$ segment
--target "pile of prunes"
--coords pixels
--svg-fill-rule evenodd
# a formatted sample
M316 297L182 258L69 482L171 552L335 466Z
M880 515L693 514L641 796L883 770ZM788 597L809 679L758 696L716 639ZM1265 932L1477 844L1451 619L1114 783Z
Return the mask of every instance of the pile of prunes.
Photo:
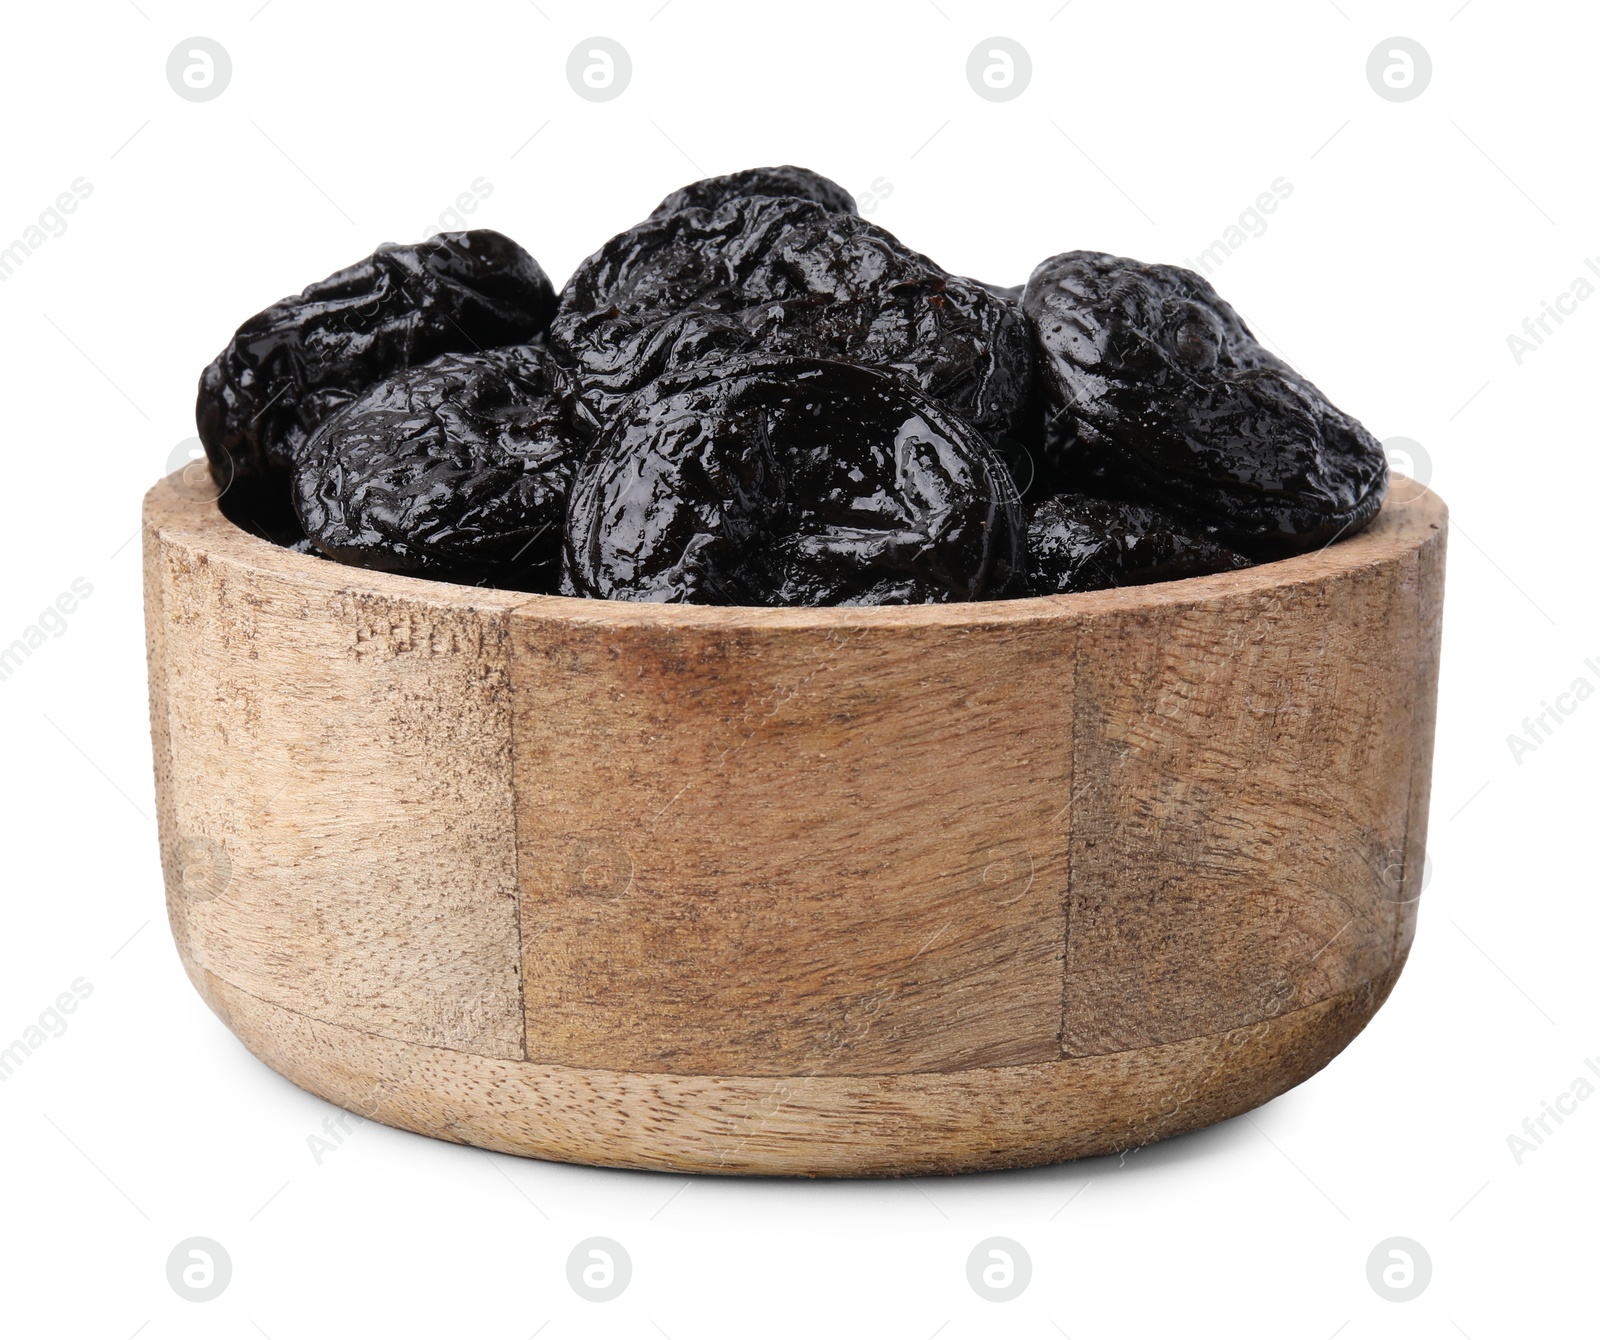
M463 583L602 599L766 606L936 603L1077 592L1227 571L1320 547L1360 529L1378 512L1388 483L1385 457L1374 437L1262 344L1204 278L1188 270L1077 250L1046 259L1018 289L953 276L858 215L851 195L830 180L798 167L751 169L685 186L582 263L559 296L530 254L496 231L445 232L420 245L391 245L247 320L201 378L196 419L226 515L277 542L353 565Z

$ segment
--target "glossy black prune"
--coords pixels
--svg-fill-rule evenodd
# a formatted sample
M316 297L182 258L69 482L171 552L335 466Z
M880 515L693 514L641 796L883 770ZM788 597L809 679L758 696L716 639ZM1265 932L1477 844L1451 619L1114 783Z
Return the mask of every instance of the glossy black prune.
M791 165L748 169L695 182L671 193L651 212L650 218L656 218L687 208L715 208L728 199L756 196L788 196L810 200L832 211L853 215L859 213L853 196L836 182L811 170Z
M728 200L714 209L688 208L644 222L614 238L581 265L568 284L549 336L553 359L560 365L588 431L598 432L625 398L660 375L731 352L835 358L894 370L971 422L994 442L1021 424L1033 371L1032 337L1019 304L993 294L977 282L951 275L870 222L799 198L755 196Z
M426 243L381 246L371 255L246 320L201 377L196 413L199 435L212 462L230 462L234 494L271 493L286 485L286 475L316 428L335 411L382 377L443 354L531 341L545 329L557 305L551 283L536 261L516 243L494 231L441 233Z
M1034 510L1026 530L1028 582L1032 594L1043 595L1141 585L1250 567L1250 560L1222 545L1212 536L1159 509L1140 503L1110 501L1068 492L1047 499Z
M319 427L294 470L292 494L298 515L310 540L328 557L360 566L526 590L554 590L558 581L562 520L578 453L559 402L549 394L537 347L515 347L468 354L452 353L398 373L368 388Z
M1029 380L1029 393L1019 409L1013 414L1008 430L990 440L1007 465L1025 503L1031 503L1040 492L1038 460L1043 456L1043 434L1045 385L1036 368L1037 358ZM982 280L973 280L994 297L1013 306L1022 321L1028 323L1021 304L1025 285L1000 285Z
M1046 386L1044 462L1056 488L1090 483L1095 491L1144 500L1217 526L1226 542L1262 558L1314 548L1359 530L1377 513L1386 489L1387 465L1379 444L1357 421L1332 406L1317 388L1261 346L1235 312L1200 275L1175 266L1152 265L1093 252L1068 252L1040 263L1026 285L1023 302L1041 347L1040 376Z
M963 420L891 374L841 362L805 359L730 358L662 377L629 400L596 444L573 488L567 517L563 588L569 594L610 599L775 606L944 602L1001 595L1018 571L1022 523L1012 483L981 435Z

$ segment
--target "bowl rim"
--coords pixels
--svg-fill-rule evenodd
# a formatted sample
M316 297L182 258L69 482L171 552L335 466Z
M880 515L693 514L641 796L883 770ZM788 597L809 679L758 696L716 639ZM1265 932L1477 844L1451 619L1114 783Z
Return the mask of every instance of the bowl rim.
M344 565L284 548L232 522L213 499L196 496L181 484L182 469L156 483L145 496L145 526L152 535L184 536L207 557L331 595L376 597L450 608L512 613L561 621L638 627L719 629L764 628L949 628L1049 622L1167 606L1204 604L1335 578L1412 553L1429 533L1446 529L1449 510L1434 490L1391 471L1388 494L1378 514L1362 531L1312 551L1230 572L1079 593L931 605L788 607L720 606L617 601L511 591Z

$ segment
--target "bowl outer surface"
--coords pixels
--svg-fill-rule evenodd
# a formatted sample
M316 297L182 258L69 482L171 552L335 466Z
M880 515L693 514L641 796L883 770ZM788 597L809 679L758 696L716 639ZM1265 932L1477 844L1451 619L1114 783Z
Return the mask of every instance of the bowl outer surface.
M1125 1147L1254 1107L1326 1063L1378 1008L1412 943L1426 829L1447 514L1435 494L1399 487L1370 529L1328 549L1244 571L1155 586L989 604L780 610L639 605L498 592L354 569L280 549L237 529L173 476L146 497L146 600L159 815L171 926L196 986L259 1056L311 1089L395 1124L515 1152L637 1166L833 1174L1005 1166Z

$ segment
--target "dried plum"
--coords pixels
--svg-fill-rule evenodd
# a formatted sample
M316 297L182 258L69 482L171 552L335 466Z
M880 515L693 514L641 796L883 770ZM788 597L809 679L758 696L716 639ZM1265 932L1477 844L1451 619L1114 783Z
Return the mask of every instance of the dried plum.
M1260 345L1241 319L1201 276L1176 266L1152 265L1092 252L1068 252L1040 263L1026 285L1023 302L1042 349L1040 375L1047 389L1045 461L1057 487L1083 486L1149 502L1215 525L1228 543L1260 558L1308 550L1360 529L1377 513L1386 490L1387 464L1379 444L1357 421L1332 406L1317 388Z
M835 361L730 357L719 363L668 374L630 398L595 446L574 486L567 515L563 589L570 594L610 599L774 606L943 602L1000 595L1018 571L1022 525L1013 484L980 435L962 419L888 373Z
M340 562L467 582L479 581L526 590L554 590L558 576L563 514L578 454L559 402L549 394L537 348L509 348L469 354L450 353L373 384L317 429L293 474L293 502L307 534L320 551Z
M1047 499L1035 510L1027 526L1026 545L1030 590L1041 595L1140 585L1250 567L1250 560L1219 543L1214 537L1152 506L1066 493Z
M539 336L555 311L555 295L545 272L523 248L495 231L443 233L422 244L381 246L370 256L273 305L246 321L202 375L196 411L199 435L212 462L231 461L234 499L282 489L296 458L320 423L366 388L391 373L443 354L523 342Z
M894 370L977 426L992 442L1022 426L1033 369L1032 340L1021 307L971 280L953 276L868 221L803 199L756 196L728 200L715 209L689 208L648 220L614 238L581 265L567 286L548 338L589 432L598 432L625 398L662 374L732 352L842 359Z
M836 182L808 169L786 165L748 169L701 180L673 192L663 199L649 217L653 219L688 208L715 208L728 199L756 196L787 196L810 200L834 212L855 215L858 211L854 197Z
M791 165L750 169L689 183L582 263L558 299L537 262L494 231L447 232L415 246L389 246L247 320L202 376L196 414L202 442L231 484L219 501L227 516L275 542L347 563L460 581L617 599L787 605L941 602L1133 585L1237 568L1329 543L1366 525L1384 501L1388 467L1373 436L1269 350L1199 274L1089 251L1050 257L1019 287L954 276L860 215L849 191L822 175Z

